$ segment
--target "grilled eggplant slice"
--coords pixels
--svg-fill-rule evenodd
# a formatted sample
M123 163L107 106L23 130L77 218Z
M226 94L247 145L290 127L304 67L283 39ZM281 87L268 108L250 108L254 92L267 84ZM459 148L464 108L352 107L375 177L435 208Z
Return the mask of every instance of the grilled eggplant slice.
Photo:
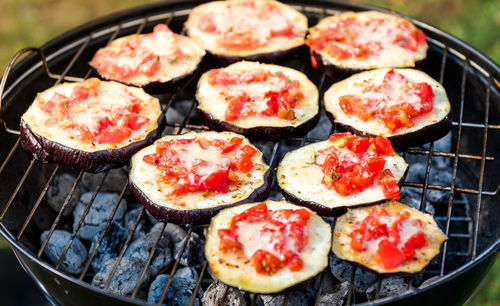
M165 24L157 24L151 34L133 34L113 40L109 45L98 50L89 64L96 70L101 77L134 86L143 87L147 90L152 89L158 91L162 88L169 88L180 80L192 74L197 68L205 54L204 50L195 43L191 38L173 33Z
M400 151L412 146L420 145L440 138L447 134L451 127L451 107L445 90L441 84L423 72L412 69L378 69L359 73L332 85L325 93L324 98L325 108L330 118L339 129L350 131L358 135L373 137L377 135L381 135L388 138L396 150Z
M277 180L283 194L287 200L310 208L323 215L337 215L342 212L348 207L354 207L382 202L389 198L399 199L399 189L397 185L403 181L408 167L404 160L393 151L388 140L381 137L373 138L356 137L349 133L331 134L329 140L322 141L310 144L289 152L284 156L278 167L277 174Z
M328 266L328 256L331 238L331 227L317 215L306 208L294 205L284 201L274 201L268 200L263 203L244 204L222 210L212 219L208 230L205 248L205 256L214 275L223 282L248 292L263 293L277 293L289 288L299 286L314 277ZM285 223L289 226L283 238L275 234L273 240L263 229L265 224L269 226L280 226L275 224L271 225L270 220L248 223L243 221L238 223L236 232L237 236L235 246L228 245L225 238L221 241L221 233L228 232L237 215L241 219L244 214L250 215L250 211L261 211L264 204L268 214L281 214L281 224ZM295 253L302 263L302 267L298 269L292 264L277 251L276 245L284 241L287 248ZM307 243L297 231L295 237L299 236L295 242L288 234L296 224L305 228ZM268 258L272 256L276 256L274 260L281 260L283 268L275 270L278 265ZM304 225L297 223L304 213L309 216ZM297 251L297 246L303 244L302 251ZM272 255L268 257L262 255L266 253ZM290 217L294 218L294 222L289 221ZM291 216L286 217L292 210ZM228 237L233 237L230 233Z
M270 0L232 0L230 1L214 1L200 5L192 10L184 26L184 32L193 39L202 47L224 64L229 64L240 60L265 61L273 62L294 52L304 44L304 38L307 31L307 17L289 6L279 2Z
M353 209L338 218L335 225L332 251L339 258L359 264L378 273L416 273L421 271L433 258L439 254L441 245L447 238L437 225L432 215L421 212L404 204L394 201L379 205ZM367 222L362 221L371 214L370 230L364 231L364 227Z
M302 135L315 126L319 117L318 96L318 91L315 85L302 73L296 70L281 66L242 61L231 65L225 68L211 70L202 75L199 81L196 96L198 103L198 109L204 122L211 128L217 130L227 130L242 134L251 138L277 139L294 135Z
M152 145L141 150L132 157L129 178L129 184L133 193L152 215L160 220L176 222L182 224L199 224L208 223L209 219L223 208L247 202L258 201L266 198L269 192L271 173L269 166L264 163L262 153L256 148L243 136L229 132L203 132L199 133L191 132L182 135L174 136L165 136L157 141Z
M322 65L330 75L360 72L364 70L389 67L414 67L417 62L425 59L428 47L425 34L410 22L400 17L375 11L367 11L363 12L345 12L337 15L324 18L316 25L309 29L309 34L305 43L310 47L312 66Z
M53 87L39 93L32 104L21 118L20 129L20 140L23 147L34 155L39 160L59 163L71 166L91 172L98 172L121 166L127 163L132 155L141 148L152 143L159 136L164 125L164 117L161 110L159 100L145 93L143 89L134 87L129 87L119 83L99 81L96 77L77 83L64 83Z

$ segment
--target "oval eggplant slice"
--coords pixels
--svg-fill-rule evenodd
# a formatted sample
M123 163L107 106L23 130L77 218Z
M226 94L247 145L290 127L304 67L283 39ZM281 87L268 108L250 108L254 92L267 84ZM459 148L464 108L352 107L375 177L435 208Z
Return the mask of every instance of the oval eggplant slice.
M165 136L157 141L152 145L141 150L132 157L129 178L129 184L134 194L150 213L159 220L170 221L182 224L197 224L208 223L210 218L223 208L243 203L262 200L266 198L269 192L271 173L269 166L264 163L262 153L256 148L243 136L229 132L203 132L199 133L191 132L182 135L174 136ZM217 151L215 143L221 147L225 151ZM154 153L163 153L165 155L154 157ZM236 137L235 146L230 146ZM153 158L147 163L149 157Z
M312 213L306 223L308 242L298 254L303 264L302 268L296 271L290 271L287 265L271 275L256 272L256 268L254 264L254 258L247 258L245 252L251 254L255 250L263 249L273 253L269 246L274 242L266 242L266 236L260 230L265 223L249 223L243 226L238 226L239 239L244 251L235 251L221 249L222 245L218 230L230 228L233 217L262 203L244 204L222 210L212 219L208 229L205 250L205 256L214 275L223 282L243 290L256 293L276 293L292 287L300 286L317 275L328 266L328 256L331 239L331 227L317 215L305 208L291 204L285 201L274 201L266 200L267 210L274 212L281 210L305 210ZM262 262L258 268L263 270L270 265Z
M252 138L278 139L282 137L304 134L316 125L318 118L318 91L316 87L303 73L290 68L274 65L242 61L224 68L211 70L203 74L199 81L196 96L198 103L198 109L204 122L211 128L217 130L227 130L239 133ZM275 105L269 106L272 101Z
M410 22L400 17L375 11L367 11L363 12L345 12L337 15L324 18L316 25L309 29L309 34L305 43L310 47L313 65L319 64L325 68L327 72L334 76L336 72L344 72L353 73L370 69L390 67L414 67L416 62L425 59L428 47L425 38L425 34Z
M424 269L434 257L439 254L441 245L447 238L437 225L432 215L421 212L404 204L394 201L379 205L353 209L336 219L332 251L337 257L361 265L378 273L417 273ZM383 218L383 223L371 220L370 224L374 230L370 232L372 239L367 239L365 233L363 242L353 241L351 237L359 232L366 217L371 214L376 219ZM401 222L391 228L395 221Z
M358 135L372 137L378 135L386 137L390 140L396 150L401 151L411 146L415 146L439 139L448 133L451 127L451 107L445 90L441 84L423 72L412 69L378 69L359 73L332 85L325 93L324 98L325 108L330 118L341 130L348 130ZM394 130L389 128L389 124L394 124L392 118L387 124L381 116L365 114L373 112L381 112L390 113L391 108L396 108L399 115L403 114L404 119L410 117L407 127L398 119L397 124L401 126ZM352 97L358 101L366 112L360 115L356 114L360 107L351 112L342 109L340 100ZM412 118L405 107L411 107L411 111L422 109L429 96L433 96L432 109Z
M328 155L322 152L328 152L333 145L329 139L307 145L287 153L280 162L277 172L277 180L284 196L289 201L306 206L323 215L337 215L348 207L353 207L383 202L388 198L382 185L382 177L390 172L385 170L380 174L376 175L373 184L358 192L353 192L347 195L341 195L333 185L332 181L337 180L343 183L341 171L334 166L328 178L324 173L321 165L325 165ZM403 158L393 153L384 157L385 163L381 169L388 169L395 179L394 188L403 181L408 167ZM339 165L346 164L353 164L353 160L360 159L358 164L365 165L369 161L361 161L360 156L350 159L355 154L343 147L341 150L333 154L339 157ZM324 181L330 181L332 185L329 189ZM345 134L332 134L332 136ZM350 182L352 186L356 182ZM361 138L350 135L350 137Z
M96 77L77 83L64 83L53 87L39 93L32 104L21 118L20 129L20 140L23 147L34 155L39 160L59 163L82 169L91 172L98 172L122 166L127 163L132 155L141 148L152 143L159 136L164 125L164 117L161 110L159 100L145 93L143 89L134 87L129 87L119 83L99 81Z
M188 37L173 33L165 24L157 24L151 34L133 34L113 40L109 45L98 50L89 64L96 70L101 77L110 80L118 81L122 83L141 87L147 85L146 89L162 87L166 88L194 72L205 55L205 51Z
M274 61L294 52L304 44L304 38L307 31L307 17L289 6L279 2L270 0L258 0L254 1L244 0L233 0L231 1L215 1L197 6L191 12L184 26L184 32L193 39L202 47L213 55L224 64L229 64L243 59L258 61Z

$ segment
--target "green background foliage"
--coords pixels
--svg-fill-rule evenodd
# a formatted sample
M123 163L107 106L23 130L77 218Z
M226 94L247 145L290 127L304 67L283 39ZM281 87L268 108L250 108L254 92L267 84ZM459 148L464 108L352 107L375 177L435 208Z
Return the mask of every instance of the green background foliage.
M87 0L83 2L78 0L0 0L0 71L3 72L9 60L17 50L27 46L39 46L66 31L85 22L113 12L141 4L156 2L149 0ZM500 63L500 0L481 0L477 1L463 0L358 0L356 1L387 8L423 21L454 35L486 54L497 63ZM497 260L491 271L473 296L466 304L470 305L500 305L500 260ZM7 248L7 243L0 239L0 248Z

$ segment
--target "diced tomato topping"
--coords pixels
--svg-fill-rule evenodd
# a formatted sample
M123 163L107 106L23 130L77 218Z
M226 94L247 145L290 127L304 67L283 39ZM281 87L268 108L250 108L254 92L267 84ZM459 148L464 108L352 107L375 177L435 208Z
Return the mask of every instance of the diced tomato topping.
M218 139L213 140L212 143L215 146L220 150L220 152L224 154L230 152L242 144L243 139L239 137L233 137L229 142L224 140Z
M224 169L217 170L211 173L203 180L202 184L205 190L217 191L218 192L223 193L227 193L228 191L228 181L229 169L222 166L220 167Z
M374 142L375 146L378 153L384 155L391 155L395 153L392 145L390 141L386 138L381 136L376 136Z
M391 270L400 265L406 259L404 255L395 244L387 239L384 239L379 242L377 253L380 258L381 263L383 268L387 270Z
M256 272L260 274L271 275L275 274L277 272L281 269L283 264L279 258L272 254L264 250L259 249L252 255L252 259Z
M231 251L236 252L234 251L239 250L243 249L241 244L238 240L238 238L236 234L233 230L229 229L219 229L218 231L218 235L221 242L221 249L224 251Z
M253 223L262 221L266 219L268 211L267 204L264 202L251 207L233 218L231 224L231 228L233 228L237 227L238 222L246 221L247 222Z
M286 250L284 254L285 258L286 265L289 270L293 272L301 270L303 266L303 262L299 255L290 251L291 250ZM307 241L306 239L306 243L307 245Z
M389 169L385 169L382 173L380 178L383 191L384 195L387 199L399 199L400 197L399 187L395 178L391 171Z
M103 130L97 135L95 137L96 141L100 143L120 143L131 136L131 131L129 128L123 127L116 127L112 126Z
M252 163L251 157L248 156L243 154L240 154L235 157L234 162L231 167L232 170L242 172L242 173L246 173L250 171L253 167L253 161Z
M127 126L134 131L139 129L147 123L149 122L149 118L141 115L133 114L127 114L129 115L125 115L125 119L127 122Z

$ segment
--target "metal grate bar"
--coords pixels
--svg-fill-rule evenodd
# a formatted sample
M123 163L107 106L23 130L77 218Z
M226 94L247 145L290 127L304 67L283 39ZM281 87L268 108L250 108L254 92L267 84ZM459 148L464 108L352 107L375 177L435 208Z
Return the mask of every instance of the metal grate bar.
M188 242L192 233L193 228L191 227L190 226L179 251L176 258L168 279L162 291L162 293L159 300L157 304L160 305L162 304L165 298L174 276L176 272L181 258L184 252Z
M96 188L83 212L81 217L74 229L69 240L66 244L64 249L55 267L57 269L59 269L69 249L80 228L90 209L106 178L109 172L109 170L103 173L105 174L102 177L100 182Z
M478 194L479 192L478 190L465 188L453 187L453 191L463 193L470 194ZM429 184L427 189L432 189L444 191L451 191L452 187L451 187ZM423 188L424 185L422 183L408 182L404 182L403 185L404 186L420 188ZM494 191L482 191L481 193L482 195L493 196L497 194L498 192L498 188Z
M465 123L465 122L461 124L463 125L461 126L466 127L470 127L483 129L487 127L487 128L492 129L500 129L500 125L492 125L472 123ZM454 126L458 126L460 124L457 122L452 122L453 127Z
M321 273L320 277L320 281L319 285L315 298L314 306L318 306L321 297L322 289L324 283L325 277L325 273L329 273L326 271L330 268L326 267L328 268L326 269L322 272Z
M30 173L35 161L34 157L30 163L24 174L19 182L16 187L5 207L0 215L0 219L1 221L10 207L13 201L14 200L27 177L29 173Z
M408 152L406 153L414 154L429 155L445 157L454 158L455 154L454 153L442 152L433 151L431 154L431 152L427 150L410 149L406 151ZM482 156L477 155L463 154L458 154L458 157L461 158L479 160L483 159L482 158ZM492 161L496 158L489 156L485 156L485 160Z
M98 239L86 263L79 277L80 280L82 280L87 272L93 259L94 258L101 243L105 234L113 219L126 191L128 186L128 182L126 182L123 187L115 205L104 227L101 231Z
M40 204L53 180L60 167L59 163L52 173L45 185L45 186L39 196L30 212L23 225L17 236L17 240L21 240L20 239L38 207Z
M189 304L187 305L192 306L194 305L196 296L199 289L200 288L203 277L204 274L208 266L208 262L206 260L204 264L205 265L203 265L199 276L189 303ZM228 290L227 289L225 290L224 299L225 299ZM227 285L226 288L228 288Z
M44 250L48 242L60 220L74 192L83 175L84 171L80 171L78 176L77 177L63 203L63 204L50 229L46 239L42 242L41 246L37 254L37 257L40 257Z
M469 217L458 217L452 216L451 219L451 221L456 222L470 222L473 220ZM435 216L435 219L438 221L446 221L447 217L445 216Z
M457 140L455 151L456 155L454 159L453 166L452 179L450 189L450 194L448 203L446 223L445 230L445 234L448 235L449 233L453 202L455 187L456 178L458 163L458 155L460 148L462 132L462 127L459 123L458 129ZM461 86L460 108L459 119L460 124L463 120L463 113L465 98L465 91L467 76L468 60L467 58L464 62ZM446 258L448 241L446 239L443 244L442 254L441 257L440 276L443 276L446 264Z
M381 286L382 276L378 275L377 278L377 282L375 295L375 299L378 299L380 295L380 290Z
M106 281L103 289L107 289L109 287L110 283L113 278L117 268L120 262L124 255L124 254L132 240L134 234L143 215L145 210L144 206L143 206L140 211L130 232L124 244L121 249L118 257L116 261L111 270L110 275Z
M1 174L10 160L14 154L14 153L18 147L20 143L20 139L18 138L16 142L0 167L0 174Z
M53 85L58 85L65 77L71 68L76 62L77 60L81 55L86 47L92 39L93 35L93 33L91 33L86 39L82 45L78 50L77 52L73 57L70 62L65 68L63 72L59 77L55 84Z
M144 267L137 281L131 296L133 298L135 298L142 284L142 280L143 280L147 271L156 251L156 249L163 236L165 228L167 223L163 222L162 223L162 228L158 237L150 251L149 255L145 263L144 262Z
M351 265L352 267L351 272L351 276L349 282L349 286L347 298L345 304L346 305L350 305L353 303L351 303L353 298L354 292L354 281L356 269L357 269L355 265Z
M485 166L485 160L487 147L488 133L489 110L490 106L490 95L492 83L492 79L491 74L488 79L488 82L485 100L485 112L484 117L485 127L483 133L482 156L480 170L478 188L478 194L476 204L475 216L475 220L473 230L472 250L471 255L471 260L476 257L477 249L477 244L479 229L479 222L480 218L482 194L484 178Z

